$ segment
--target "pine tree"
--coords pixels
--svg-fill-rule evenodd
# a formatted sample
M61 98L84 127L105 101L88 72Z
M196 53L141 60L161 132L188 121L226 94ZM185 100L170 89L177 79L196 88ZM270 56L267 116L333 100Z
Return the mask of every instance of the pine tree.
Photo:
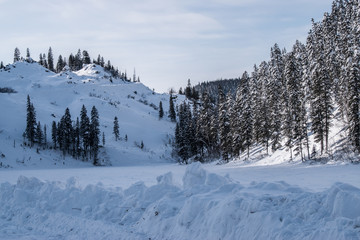
M73 54L70 54L68 60L68 65L71 71L75 71L76 69L76 67L75 58Z
M54 149L57 149L57 125L55 121L53 121L52 124L52 138Z
M28 140L30 144L32 147L36 139L36 116L35 109L33 105L30 100L30 96L28 94L27 99L27 118L26 123L27 121L26 127L25 134L26 132L26 137Z
M84 105L83 105L81 110L80 117L80 134L82 141L83 145L84 155L85 157L87 155L87 151L90 145L90 121L88 116L87 115L87 111Z
M188 83L186 88L185 89L185 95L188 99L192 98L192 91L190 79L188 79Z
M102 145L105 146L105 133L103 131L102 136Z
M75 153L77 157L80 157L81 153L80 140L81 142L80 138L81 140L80 133L80 122L78 117L77 117L74 129L74 138L75 144L74 142L75 148Z
M283 88L284 82L283 78L284 66L283 56L280 49L276 43L271 50L270 72L269 91L270 89L269 96L270 118L271 144L272 150L275 151L281 147L281 122L277 119L281 118L284 101L283 95L284 93Z
M59 55L58 60L56 66L56 72L59 73L62 71L65 66L65 64L63 60L62 55Z
M48 62L47 62L45 53L44 53L42 58L43 60L43 66L46 68L48 68Z
M355 47L354 53L353 54L353 58L348 59L348 67L347 65L349 75L348 82L349 80L348 89L348 109L347 116L348 114L349 135L350 143L354 146L355 151L360 152L360 70L359 66L360 60L360 56L359 47Z
M229 139L230 128L229 115L227 103L227 100L223 91L220 85L219 86L219 91L218 89L219 97L218 103L219 105L218 109L219 123L219 138L221 155L224 161L228 163L229 157L229 155L231 152L230 144L228 139ZM227 96L231 98L231 95Z
M83 50L82 55L83 55L83 59L81 60L83 60L83 64L90 64L91 63L91 59L88 52L85 50Z
M43 57L41 53L39 56L39 63L42 67L44 64Z
M3 61L1 61L0 64L0 69L3 69L4 67Z
M78 49L78 51L74 58L74 70L76 70L76 71L81 69L83 66L83 57L80 49Z
M14 51L14 63L20 61L20 50L16 47Z
M73 143L73 130L71 116L70 112L68 108L66 108L64 116L62 117L60 122L61 126L62 136L62 148L64 155L66 152L70 153L70 150Z
M328 145L329 133L331 125L333 107L332 98L332 82L330 78L328 69L326 68L324 52L324 43L321 38L322 34L322 30L321 25L313 24L314 34L309 36L308 40L312 38L312 41L308 41L307 45L307 49L310 63L308 71L310 72L311 84L310 88L311 94L310 115L312 122L311 130L314 132L315 137L315 141L320 143L320 150L322 155L324 151L328 152Z
M51 47L49 47L48 54L48 62L47 60L48 68L49 70L55 72L54 66L54 62L53 55Z
M99 140L100 129L99 128L99 117L98 112L95 106L93 106L91 112L90 132L90 143L91 151L93 159L93 163L94 165L98 165L99 164L98 159Z
M164 115L163 106L162 105L162 101L160 101L159 106L159 119L162 119Z
M115 141L119 140L119 134L120 136L119 129L118 118L115 116L114 120L113 133L115 137Z
M26 61L30 63L31 62L32 62L30 55L30 51L28 47L27 49L26 52L27 50L26 57Z
M43 130L43 141L45 146L47 147L47 128L45 123Z
M176 120L176 116L175 109L174 105L173 98L172 94L170 94L169 101L169 117L172 122L175 122Z
M242 148L241 150L243 150L247 149L247 154L249 159L249 153L250 147L252 143L253 138L252 133L253 133L252 118L252 112L251 103L252 105L250 90L250 80L249 76L247 72L245 72L242 77L241 79L240 90L240 101L235 104L239 104L240 113L238 114L240 115L239 122L239 130L240 140Z
M36 142L40 145L42 145L43 141L43 134L40 121L37 124L35 135L36 139Z

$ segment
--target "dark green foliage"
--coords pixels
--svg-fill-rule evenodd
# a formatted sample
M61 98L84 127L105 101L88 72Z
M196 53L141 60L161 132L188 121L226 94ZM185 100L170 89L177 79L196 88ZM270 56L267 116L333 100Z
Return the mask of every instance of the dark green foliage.
M99 138L100 131L99 126L100 126L99 121L99 117L98 112L95 106L93 106L91 112L90 132L90 146L91 152L93 159L93 163L94 165L98 165L99 164L98 159L98 152L100 139Z
M48 62L47 60L48 68L49 70L55 72L54 65L54 60L52 51L51 47L49 47L48 54Z
M163 106L162 105L162 101L160 101L159 106L159 119L162 119L164 115Z
M84 49L82 53L83 57L83 64L90 64L91 63L91 59L88 52L85 50Z
M42 145L43 141L43 134L40 121L39 121L37 125L35 134L36 140L36 142L40 145Z
M27 110L26 129L25 131L26 137L31 147L35 143L36 139L36 125L37 127L36 118L36 114L35 109L33 105L30 100L30 96L28 94L27 99Z
M170 94L169 101L169 117L172 122L175 122L176 120L176 114L174 105L173 98L174 98L172 94Z
M54 149L57 149L57 125L55 121L53 121L52 124L52 140Z
M20 61L20 50L16 47L14 51L14 63L18 61Z
M113 133L115 137L115 141L119 140L120 133L119 132L119 126L118 119L115 115L114 120Z
M62 56L63 55L59 55L56 67L56 71L57 73L61 72L66 65L66 64L63 59Z

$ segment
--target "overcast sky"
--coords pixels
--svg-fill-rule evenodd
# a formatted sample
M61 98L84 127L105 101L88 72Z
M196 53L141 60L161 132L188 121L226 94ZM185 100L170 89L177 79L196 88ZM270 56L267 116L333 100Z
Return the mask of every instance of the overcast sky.
M159 92L164 92L173 86L177 91L180 86L185 86L189 77L194 85L199 82L241 76L244 70L251 71L254 64L269 59L271 45L275 43L289 51L297 38L304 43L311 24L311 18L320 21L324 12L330 11L332 1L328 0L127 0L60 0L0 0L1 43L0 52L0 61L12 63L14 48L18 47L24 57L28 46L34 59L38 60L39 53L46 53L51 45L56 61L59 53L66 57L71 53L76 53L78 49L87 50L92 58L96 58L99 53L122 71L126 70L130 77L135 69L143 83Z

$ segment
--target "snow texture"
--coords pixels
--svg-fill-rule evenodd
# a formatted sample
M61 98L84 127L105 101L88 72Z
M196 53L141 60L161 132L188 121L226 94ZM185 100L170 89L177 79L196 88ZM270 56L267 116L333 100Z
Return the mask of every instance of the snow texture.
M47 145L52 146L51 135L51 127L52 121L58 122L64 114L66 108L70 109L71 117L74 122L79 117L82 104L86 107L89 116L93 105L99 110L100 123L100 131L105 133L106 142L105 149L100 149L100 160L103 165L121 166L132 165L146 165L156 163L165 163L171 161L171 136L175 125L166 118L159 120L157 107L162 100L164 110L167 111L169 107L169 95L155 93L141 83L132 83L116 79L111 79L110 75L100 66L93 64L85 65L80 71L72 72L68 69L56 74L36 63L17 62L0 70L0 88L12 88L16 93L0 93L0 110L1 114L0 123L0 167L21 168L55 168L84 167L92 164L79 161L75 161L70 157L61 155L61 151L56 151L39 148L38 154L35 146L32 150L23 146L23 135L26 125L26 100L28 94L35 108L37 120L41 122L41 126L47 125ZM120 141L115 141L113 130L113 122L116 115L119 120ZM142 140L144 144L143 150L139 147ZM184 96L178 96L178 101L183 100ZM125 142L125 135L129 138Z
M0 185L0 239L210 239L360 239L360 189L344 183L337 183L328 189L320 192L310 192L285 182L254 182L245 186L231 179L204 170L201 165L195 163L187 167L182 180L182 185L174 184L172 172L159 176L155 185L147 187L144 182L138 182L126 189L118 188L108 188L100 183L80 187L75 178L68 179L66 183L46 181L20 176L15 184L5 182Z

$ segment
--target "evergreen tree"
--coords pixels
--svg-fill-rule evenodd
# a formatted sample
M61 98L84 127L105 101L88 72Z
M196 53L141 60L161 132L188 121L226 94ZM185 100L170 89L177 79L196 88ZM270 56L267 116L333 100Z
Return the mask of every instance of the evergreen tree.
M185 89L185 95L188 99L192 98L192 90L191 86L190 79L188 79L188 83L186 88Z
M31 62L32 62L30 55L30 51L28 47L27 50L26 57L26 61L30 63Z
M281 51L277 44L275 44L271 51L270 71L269 92L270 117L271 145L273 152L281 147L281 122L277 119L281 118L284 101L284 93L283 88L284 78L283 80L284 72L284 65L283 56Z
M42 66L44 66L44 63L42 54L40 54L39 57L39 64Z
M105 145L105 133L103 131L102 136L102 143L104 147Z
M40 121L37 124L35 135L36 139L36 142L40 145L42 145L43 141L43 134Z
M322 155L324 151L328 152L328 145L329 133L331 125L333 107L332 98L332 82L330 78L328 69L326 68L324 52L324 43L321 39L322 33L321 25L313 24L314 34L309 36L313 41L307 43L308 54L310 63L308 71L310 72L311 84L310 88L311 94L310 115L312 122L312 130L315 136L315 141L320 143L320 149Z
M230 144L228 139L229 139L230 128L229 115L227 103L227 100L223 91L220 85L219 86L219 98L218 102L219 106L218 108L219 124L219 133L220 149L222 157L225 162L228 162L229 158L229 155L231 152ZM231 95L228 96L231 97Z
M32 147L36 139L36 116L35 109L32 103L31 103L29 95L27 97L27 118L26 123L27 121L26 127L25 134L26 132L26 137L28 140L30 144Z
M173 97L171 93L169 99L169 117L172 122L175 122L176 120L176 116L175 109L173 101Z
M83 64L90 64L91 63L91 59L88 52L85 50L83 50L82 55L83 55L83 59L81 60L83 60Z
M60 122L62 134L62 149L64 154L67 150L67 152L70 153L70 150L73 143L73 130L71 116L70 112L68 108L66 108L64 116L62 117Z
M160 101L159 106L159 119L162 119L164 115L164 113L162 105L162 101Z
M247 149L247 154L249 159L249 152L253 137L252 135L253 131L252 120L252 110L251 106L252 102L251 103L250 84L250 80L249 76L247 72L245 72L242 77L240 87L240 101L235 104L239 104L240 113L239 124L240 145L242 151L246 149Z
M81 110L80 117L80 134L82 141L83 145L84 155L85 157L87 155L87 151L90 145L90 121L88 116L87 115L87 111L84 105L83 105Z
M119 140L119 134L120 136L119 132L119 128L118 119L115 115L114 121L113 132L115 137L115 141Z
M75 153L77 157L80 157L81 153L80 140L81 142L80 129L80 122L78 117L77 117L74 129L74 136L75 144L74 142L75 148Z
M47 146L47 128L45 123L43 131L43 141L45 146Z
M1 61L0 64L0 69L3 69L5 67L3 63L3 61Z
M20 50L16 47L14 51L14 63L18 61L20 61Z
M71 71L75 71L76 69L76 65L75 58L73 54L70 54L69 58L68 59L68 64Z
M62 71L65 66L65 62L63 60L62 55L59 55L56 67L56 72L59 73Z
M55 121L53 121L52 124L52 138L54 149L57 149L57 125Z
M43 60L43 66L46 68L48 68L48 62L47 62L45 53L44 53L42 58Z
M360 56L359 47L356 47L353 53L353 58L348 59L348 71L349 75L348 82L349 80L348 89L348 113L347 111L348 118L348 122L349 136L350 142L358 153L360 152L360 68L359 70Z
M78 51L74 58L74 69L75 71L80 70L83 66L83 57L80 49L78 49Z
M90 143L91 151L93 159L93 163L94 165L98 165L99 164L98 159L99 140L100 129L99 128L100 124L99 123L99 117L98 112L95 106L93 106L91 112L90 132Z
M48 61L47 59L48 68L49 70L55 72L54 66L54 62L53 55L51 47L49 47L48 54Z

